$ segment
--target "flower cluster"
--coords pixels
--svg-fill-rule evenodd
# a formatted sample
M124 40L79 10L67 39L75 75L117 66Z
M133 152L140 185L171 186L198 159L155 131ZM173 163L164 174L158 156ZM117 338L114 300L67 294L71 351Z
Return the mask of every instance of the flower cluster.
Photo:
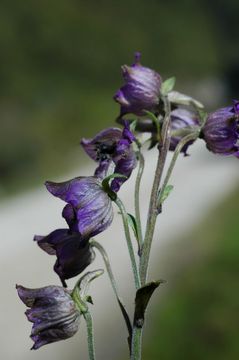
M57 229L45 236L36 235L34 239L42 250L48 254L57 256L54 268L62 283L63 287L51 286L39 289L27 289L21 286L17 286L19 297L31 309L26 312L28 320L34 323L32 330L31 337L34 342L32 349L37 349L46 344L70 337L77 331L79 322L79 313L69 292L62 288L67 287L66 280L74 277L80 274L91 264L95 257L90 241L92 237L98 235L109 227L113 219L112 200L103 185L103 180L108 176L112 176L110 187L112 192L118 192L123 183L129 178L136 165L137 161L133 145L135 138L126 122L124 128L110 128L102 131L92 139L82 139L81 144L88 155L98 163L94 176L79 177L60 183L47 181L45 185L47 189L52 195L61 199L66 203L62 211L62 215L67 224L68 228Z
M112 191L116 198L121 187L130 176L137 164L138 154L143 144L137 134L146 133L152 145L158 145L159 150L167 143L167 150L181 152L186 155L189 146L199 137L204 140L208 149L216 154L225 155L233 155L239 158L239 102L235 100L233 105L218 110L206 116L201 113L202 104L186 95L173 91L170 79L163 82L161 76L155 71L140 64L140 54L136 52L134 65L130 66L124 65L122 69L125 83L116 93L113 99L120 104L120 113L117 120L124 128L113 127L102 130L91 139L82 139L81 144L87 155L97 163L96 168L93 175L75 178L64 182L58 183L47 181L45 185L50 194L60 199L66 203L62 211L62 215L66 222L66 228L57 229L45 236L35 235L34 240L47 254L56 256L54 269L61 281L63 286L48 286L38 289L28 289L17 285L18 296L29 309L26 312L28 320L33 323L31 337L34 342L33 349L37 349L43 345L73 336L78 330L81 312L73 292L66 289L66 281L80 274L93 262L95 255L91 245L91 238L101 233L109 227L113 220ZM166 121L168 126L166 134L168 143L161 138ZM124 117L128 113L136 116L135 120L126 121ZM107 179L107 190L104 184Z

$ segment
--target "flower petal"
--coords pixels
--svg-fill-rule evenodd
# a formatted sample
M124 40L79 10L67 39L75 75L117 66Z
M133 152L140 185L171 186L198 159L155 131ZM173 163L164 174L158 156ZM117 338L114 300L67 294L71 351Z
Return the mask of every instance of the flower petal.
M17 285L18 294L21 299L29 308L26 312L28 320L33 323L31 334L31 338L34 342L32 349L36 350L37 349L44 345L71 337L76 333L79 327L80 319L80 313L71 297L70 292L59 286L49 286L42 288L34 289L30 289Z
M48 235L39 239L39 237L35 237L34 240L36 240L39 246L50 255L56 255L57 259L54 268L55 272L57 273L64 285L65 285L64 280L76 276L85 270L85 269L94 259L94 253L92 249L89 244L88 238L83 238L80 233L72 233L67 229L59 229L54 231Z

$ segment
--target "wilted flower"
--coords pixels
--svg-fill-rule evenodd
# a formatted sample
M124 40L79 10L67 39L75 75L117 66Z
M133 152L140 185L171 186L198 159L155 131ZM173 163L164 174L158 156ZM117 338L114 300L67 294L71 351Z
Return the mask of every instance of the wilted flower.
M234 105L228 107L222 108L208 115L205 125L202 130L202 137L205 141L208 149L213 152L222 155L233 155L239 158L239 101L234 101Z
M171 113L171 126L172 136L170 142L170 150L173 151L175 150L177 146L180 141L185 135L180 135L180 131L187 129L193 128L199 125L199 122L197 117L194 112L185 109L180 108L173 110ZM185 155L187 155L187 151L188 147L195 141L190 141L186 144L185 144L181 150L184 154ZM177 133L178 130L178 135Z
M46 183L46 187L50 193L68 203L68 204L63 211L63 215L69 226L71 231L76 231L80 233L83 238L89 238L105 230L111 223L113 219L113 212L111 200L106 192L103 190L100 178L91 176L92 177L78 177L68 181L60 183L56 183L48 181Z
M126 84L119 89L113 98L121 105L120 117L128 113L133 113L140 116L144 115L144 110L153 112L156 110L159 103L160 89L162 81L160 75L152 69L145 67L140 64L140 54L136 52L135 57L135 63L131 66L124 65L122 68L123 76Z
M106 177L110 168L113 163L115 167L114 172L125 176L129 178L132 172L135 167L137 162L135 153L132 147L132 142L136 139L132 133L129 128L129 124L125 124L124 130L117 128L109 128L104 130L99 133L92 139L82 139L81 144L86 152L91 158L99 163L99 165L95 171L95 175L102 178ZM114 178L111 184L112 190L117 192L122 184L128 179L122 178Z
M29 289L19 285L16 285L17 291L20 298L29 309L26 310L26 315L29 321L33 323L32 329L30 337L34 342L32 349L36 350L37 349L44 345L71 337L78 331L80 320L80 312L76 306L71 296L71 292L59 286L48 286L36 289Z
M55 271L59 276L64 286L66 287L65 280L76 276L85 270L85 269L94 259L94 252L90 246L88 238L83 238L80 233L72 233L67 229L58 229L45 236L35 236L34 239L42 249L50 255L56 255L57 259L54 268Z

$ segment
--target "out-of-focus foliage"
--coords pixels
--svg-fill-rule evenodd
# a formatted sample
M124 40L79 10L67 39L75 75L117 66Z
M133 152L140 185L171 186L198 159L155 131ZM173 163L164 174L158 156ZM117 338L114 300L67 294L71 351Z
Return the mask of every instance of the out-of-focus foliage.
M0 45L1 49L0 70L0 194L7 194L14 189L22 186L27 187L36 182L42 182L46 177L71 167L79 154L77 145L81 137L92 135L96 131L113 122L119 107L113 103L112 96L121 83L120 76L120 64L132 62L134 50L140 50L143 54L143 62L159 71L165 78L169 75L177 75L177 84L196 81L202 77L216 76L231 69L230 64L238 63L235 41L238 37L237 15L238 4L236 0L223 0L210 2L185 0L168 2L155 0L137 0L116 2L108 0L93 0L88 2L72 0L30 1L2 0L0 4ZM220 25L223 20L225 27Z
M145 344L144 358L148 360L162 359L167 360L215 360L237 360L239 356L238 329L239 315L239 290L238 285L239 263L239 232L237 215L239 211L239 190L208 216L207 220L203 221L189 236L178 244L180 250L174 247L174 254L177 258L176 264L186 251L185 263L170 281L168 294L162 299L159 309L155 308L149 319L150 326L147 330L148 334ZM172 255L172 249L168 250ZM168 259L170 263L170 253Z

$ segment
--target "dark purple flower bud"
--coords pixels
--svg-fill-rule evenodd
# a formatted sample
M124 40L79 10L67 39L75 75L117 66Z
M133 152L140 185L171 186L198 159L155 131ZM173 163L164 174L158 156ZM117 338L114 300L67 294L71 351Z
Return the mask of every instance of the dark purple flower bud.
M55 196L70 204L63 209L63 216L66 220L72 231L78 231L83 238L89 238L98 234L106 229L111 223L113 219L113 212L111 200L108 195L103 189L101 183L101 179L96 177L80 177L61 183L56 183L47 181L46 186L49 192Z
M234 101L234 105L228 107L222 108L208 115L205 125L202 130L201 137L205 140L207 148L211 151L218 154L227 156L229 155L233 155L239 158L239 101Z
M197 117L194 112L185 109L181 109L179 108L174 110L171 113L171 129L172 135L170 143L170 150L173 151L175 150L177 146L180 141L185 135L182 131L188 129L193 128L199 125L199 122ZM190 141L182 148L181 153L182 151L186 157L187 154L187 150L190 145L195 141Z
M72 233L67 229L58 229L45 236L35 236L34 239L42 249L50 255L56 255L57 259L54 267L54 271L58 274L64 286L66 286L65 280L76 276L85 270L85 269L94 259L94 253L92 249L89 244L89 239L83 239L80 233Z
M112 169L111 173L114 172L125 176L129 178L133 170L136 166L137 162L135 153L133 149L132 144L135 139L134 135L130 130L127 122L123 130L116 128L109 128L104 130L99 133L92 139L82 139L81 144L86 152L91 158L99 163L99 165L95 171L95 175L103 178L107 176L110 169ZM120 187L127 179L123 178L115 178L112 182L111 187L113 191L118 191Z
M17 291L20 298L29 309L26 310L26 315L29 321L33 323L32 329L30 337L34 342L32 349L36 350L42 346L47 344L72 337L78 330L80 321L80 312L76 306L71 296L71 292L59 286L51 286L35 289L29 289L19 285L16 285Z
M139 116L144 115L144 110L155 112L159 103L160 89L162 81L160 75L152 69L145 67L140 64L140 54L136 52L135 57L135 63L131 66L126 65L122 66L123 76L126 84L119 89L115 94L114 99L121 105L121 109L120 116L129 113L133 113Z

